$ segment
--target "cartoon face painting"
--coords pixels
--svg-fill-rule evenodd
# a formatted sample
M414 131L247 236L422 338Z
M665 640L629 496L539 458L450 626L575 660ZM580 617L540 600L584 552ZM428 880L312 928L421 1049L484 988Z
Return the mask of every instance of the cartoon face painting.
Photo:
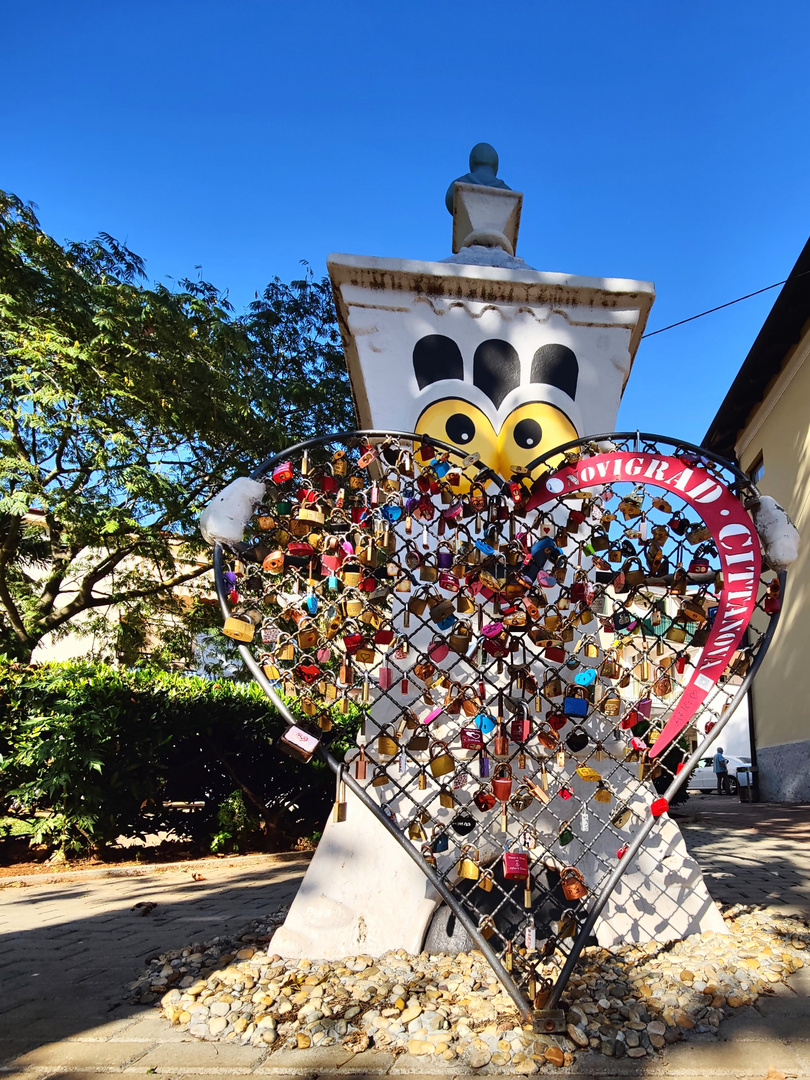
M484 339L476 346L472 360L472 385L464 379L464 359L460 347L451 337L432 333L417 340L413 350L413 368L419 391L416 404L418 412L413 431L452 443L470 454L480 454L480 460L508 479L516 467L524 467L545 452L578 436L576 401L579 365L574 351L562 343L541 344L529 355L522 357L510 342L497 338Z

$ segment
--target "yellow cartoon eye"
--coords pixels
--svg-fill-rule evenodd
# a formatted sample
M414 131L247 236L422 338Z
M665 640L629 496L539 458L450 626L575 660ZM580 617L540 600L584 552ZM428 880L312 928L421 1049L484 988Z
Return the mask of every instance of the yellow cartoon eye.
M498 438L498 461L500 474L505 477L511 476L513 466L525 467L538 456L564 443L577 438L576 429L562 411L547 403L534 402L523 405L513 411L503 423Z
M457 446L465 455L479 453L481 463L472 467L467 474L469 478L483 465L495 468L498 460L497 438L491 422L479 408L462 399L452 398L437 401L428 406L420 416L414 429L417 434L430 436ZM459 490L466 490L470 483L464 480Z

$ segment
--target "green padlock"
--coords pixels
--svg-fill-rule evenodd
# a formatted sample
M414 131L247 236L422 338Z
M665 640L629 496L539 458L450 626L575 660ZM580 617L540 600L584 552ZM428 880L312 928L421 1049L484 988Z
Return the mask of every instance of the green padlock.
M564 821L560 827L558 834L558 842L561 846L565 846L574 840L574 834L570 826L570 822Z

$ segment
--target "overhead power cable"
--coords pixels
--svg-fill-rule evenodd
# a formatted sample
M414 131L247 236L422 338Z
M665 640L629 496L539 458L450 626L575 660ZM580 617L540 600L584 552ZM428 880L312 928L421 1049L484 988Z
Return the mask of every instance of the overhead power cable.
M783 285L789 280L795 280L800 277L806 276L810 271L806 271L792 277L760 289L682 320L677 321L662 328L643 334L642 339L651 337L723 309Z

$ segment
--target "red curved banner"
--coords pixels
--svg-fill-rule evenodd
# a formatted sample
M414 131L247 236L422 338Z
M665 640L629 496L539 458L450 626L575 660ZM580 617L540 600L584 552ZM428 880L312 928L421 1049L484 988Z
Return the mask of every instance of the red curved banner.
M745 632L755 607L761 564L760 545L752 520L740 501L717 479L700 466L677 457L646 453L614 452L593 456L563 467L542 481L533 491L527 503L526 510L538 508L570 492L598 484L609 484L621 481L661 488L680 497L699 514L709 529L719 554L724 582L715 619L707 641L695 665L695 669L669 719L651 749L651 757L661 754L687 726L728 665Z

